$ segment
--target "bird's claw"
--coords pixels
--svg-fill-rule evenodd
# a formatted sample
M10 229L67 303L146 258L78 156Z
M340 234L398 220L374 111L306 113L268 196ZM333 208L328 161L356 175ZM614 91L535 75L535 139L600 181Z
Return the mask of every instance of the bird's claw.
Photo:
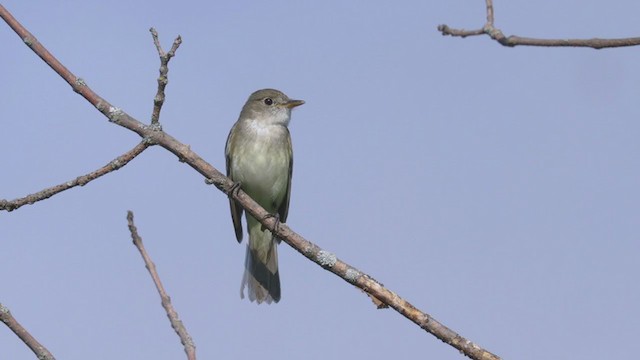
M269 218L275 218L275 222L273 228L273 232L274 234L278 232L279 230L280 221L280 217L279 214L271 214L269 213L262 218L262 220L265 220ZM268 230L265 225L262 225L261 229L262 231L267 230Z
M230 188L228 192L228 196L231 197L234 195L238 196L237 195L238 191L241 187L241 183L239 180L238 182L234 182L232 186Z

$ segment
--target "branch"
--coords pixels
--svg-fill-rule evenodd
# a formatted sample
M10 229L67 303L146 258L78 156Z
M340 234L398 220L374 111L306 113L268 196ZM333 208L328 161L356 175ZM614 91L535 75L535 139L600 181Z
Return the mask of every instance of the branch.
M132 211L128 211L127 215L128 227L131 233L133 243L139 251L142 257L160 296L162 305L170 321L172 327L179 337L189 360L196 360L195 345L192 339L171 303L171 299L167 294L162 284L154 263L146 251L144 247L142 239L139 235L136 227L134 223L134 216Z
M83 81L81 82L52 55L20 24L0 5L0 15L22 39L29 39L24 42L55 71L70 84L72 88L92 104L112 122L137 133L148 141L159 145L176 155L179 160L186 163L206 178L207 183L213 184L221 191L237 200L247 211L281 239L305 256L320 266L385 303L426 331L473 359L492 360L500 358L452 331L428 314L421 311L399 296L387 289L368 275L338 259L335 255L323 250L293 231L286 224L281 224L274 229L276 220L244 192L240 189L235 190L233 182L195 153L191 149L157 127L146 126L120 109L114 107L90 89Z
M150 29L161 63L160 69L159 70L160 74L158 78L158 88L156 96L154 98L154 107L152 113L151 124L159 126L159 118L161 109L164 103L165 97L164 90L168 82L168 63L171 58L175 56L175 53L182 42L180 35L175 39L171 49L168 53L165 53L161 46L156 29L152 27Z
M92 181L100 177L123 167L151 145L143 141L137 145L132 149L113 160L103 167L85 175L80 176L72 180L66 182L20 198L11 201L0 199L0 210L12 211L21 207L27 204L31 204L51 197L59 193L77 186L83 186Z
M2 322L12 331L37 355L38 359L45 360L55 360L55 357L41 344L14 318L8 308L0 303L0 321Z
M481 29L469 30L451 28L444 24L438 26L438 30L444 36L465 37L470 36L487 35L502 45L509 47L514 47L520 45L531 46L554 47L587 47L595 49L611 48L640 45L640 37L631 38L609 39L601 39L597 38L587 39L541 39L522 37L513 35L506 37L502 31L494 26L494 10L492 0L486 0L487 21Z
M285 224L280 223L276 225L277 221L244 192L236 190L232 192L232 197L240 202L244 209L282 240L306 257L326 270L331 272L351 284L359 288L376 299L392 308L424 330L432 334L442 341L455 348L465 355L473 359L484 360L500 360L498 356L484 349L453 331L428 314L420 310L413 305L385 287L369 275L344 262L336 257L336 255L324 250L315 244L307 240L292 230ZM221 183L228 187L222 190L226 192L232 185L231 181L226 178L217 178L208 180L217 186Z

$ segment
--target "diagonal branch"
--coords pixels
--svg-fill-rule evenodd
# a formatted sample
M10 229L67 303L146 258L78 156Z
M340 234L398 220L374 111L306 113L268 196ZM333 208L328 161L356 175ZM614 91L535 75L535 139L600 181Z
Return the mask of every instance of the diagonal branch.
M152 278L161 299L161 303L170 321L172 327L179 337L189 360L196 360L195 344L192 339L183 323L179 318L178 314L172 306L171 301L162 284L154 263L144 247L142 239L139 235L136 227L134 223L134 216L132 211L128 211L127 214L128 227L130 231L133 243L139 251Z
M72 73L57 59L21 24L0 4L0 16L16 33L26 45L70 85L75 92L79 94L95 107L112 122L135 132L144 138L148 134L161 131L154 127L150 128L146 125L128 115L118 108L112 105L89 88L84 80L76 76Z
M438 30L445 36L447 35L457 37L462 37L484 35L488 35L502 45L509 47L514 47L520 45L531 46L554 47L587 47L597 49L633 46L640 45L640 37L629 38L609 39L591 38L593 39L540 39L516 36L517 35L505 36L502 31L494 26L494 9L492 0L485 0L486 4L487 21L482 28L474 30L468 30L451 28L444 24L438 26Z
M55 357L41 344L13 317L11 313L7 307L0 303L0 321L3 323L13 332L37 355L38 359L45 360L55 360Z
M397 294L388 289L369 275L337 258L335 254L329 252L314 244L292 230L285 224L280 223L276 225L277 221L245 193L241 191L228 191L233 186L232 182L225 177L217 177L208 180L223 191L233 196L243 207L249 213L278 237L306 257L326 270L331 272L392 308L424 330L432 334L442 341L455 348L465 355L473 359L484 360L500 360L498 356L484 349L453 331L430 315L420 310Z
M27 204L31 204L51 197L59 193L77 186L83 186L92 181L100 177L123 167L151 145L143 141L137 145L132 149L113 160L103 167L85 175L80 176L74 179L58 185L45 189L33 194L20 198L9 201L0 198L0 210L13 211Z
M221 191L237 200L247 211L294 249L325 269L339 276L346 281L372 295L391 307L426 331L473 359L492 360L500 358L471 342L439 322L427 313L423 312L366 274L340 260L335 256L307 240L282 223L274 230L276 220L271 216L242 190L233 191L233 182L195 153L191 149L157 127L146 126L120 109L114 107L94 92L67 69L52 55L19 23L0 5L0 15L22 39L29 39L24 42L55 71L72 86L72 88L92 104L112 122L135 132L148 141L159 145L176 155L180 161L184 162L205 177L207 182L213 184Z

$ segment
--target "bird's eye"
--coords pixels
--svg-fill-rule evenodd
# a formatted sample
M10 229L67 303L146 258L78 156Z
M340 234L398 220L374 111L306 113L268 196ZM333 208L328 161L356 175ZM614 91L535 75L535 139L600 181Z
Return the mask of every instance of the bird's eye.
M271 105L273 104L273 100L270 98L265 98L264 101L265 104L270 106Z

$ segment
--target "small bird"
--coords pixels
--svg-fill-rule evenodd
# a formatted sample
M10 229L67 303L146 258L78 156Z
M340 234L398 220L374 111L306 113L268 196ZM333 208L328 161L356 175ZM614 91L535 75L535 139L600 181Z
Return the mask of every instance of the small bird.
M273 89L262 89L251 94L244 106L237 121L232 128L228 136L225 151L227 176L231 179L246 193L279 221L286 222L290 200L293 157L291 138L287 127L290 121L292 109L305 103L301 100L292 100L280 91ZM281 296L277 252L277 244L280 240L276 238L253 217L247 213L246 218L249 237L245 260L245 270L242 281L240 296L244 299L244 288L248 286L248 296L251 301L271 303L280 301ZM243 208L230 197L231 214L237 240L241 242L243 237L241 219Z

